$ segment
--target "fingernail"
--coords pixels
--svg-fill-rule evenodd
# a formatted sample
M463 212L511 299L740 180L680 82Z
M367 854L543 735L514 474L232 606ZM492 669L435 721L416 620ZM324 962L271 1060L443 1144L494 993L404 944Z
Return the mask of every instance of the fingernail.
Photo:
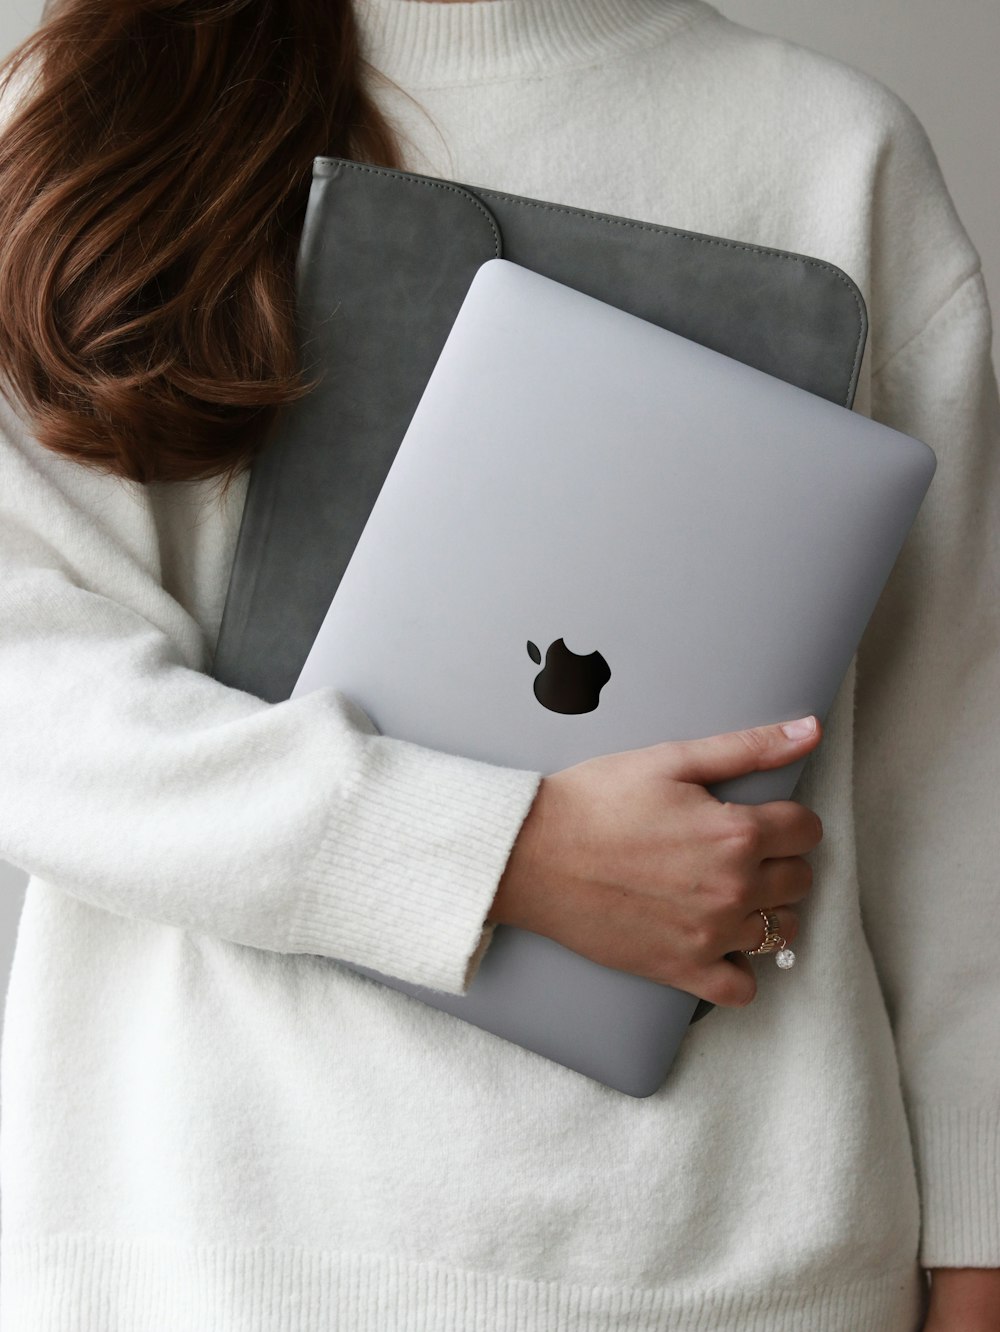
M782 731L789 739L798 739L807 737L815 732L817 723L814 716L810 715L806 717L781 724Z

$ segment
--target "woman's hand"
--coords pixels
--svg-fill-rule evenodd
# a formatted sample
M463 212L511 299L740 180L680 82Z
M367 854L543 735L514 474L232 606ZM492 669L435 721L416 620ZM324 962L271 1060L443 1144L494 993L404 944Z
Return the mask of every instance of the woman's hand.
M780 932L789 944L799 931L795 908L812 886L812 868L803 856L817 846L824 834L818 815L794 801L777 801L756 805L719 802L704 786L746 773L788 765L816 747L822 732L816 720L812 733L794 739L785 735L779 724L687 741L667 742L593 758L544 777L515 843L487 919L540 933L599 963L668 984L721 1006L743 1006L756 996L756 980L751 962L739 950L757 948L765 934L759 907L775 914Z
M958 1268L930 1268L931 1283L929 1307L922 1332L1000 1332L1000 1269Z

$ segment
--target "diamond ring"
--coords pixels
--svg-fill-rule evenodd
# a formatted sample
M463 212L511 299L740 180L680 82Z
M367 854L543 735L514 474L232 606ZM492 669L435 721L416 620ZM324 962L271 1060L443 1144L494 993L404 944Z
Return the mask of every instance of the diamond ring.
M795 963L795 954L787 945L785 940L778 930L778 921L776 916L761 909L757 910L763 919L765 926L765 935L761 944L757 948L742 951L748 956L776 952L775 962L782 969L790 969Z

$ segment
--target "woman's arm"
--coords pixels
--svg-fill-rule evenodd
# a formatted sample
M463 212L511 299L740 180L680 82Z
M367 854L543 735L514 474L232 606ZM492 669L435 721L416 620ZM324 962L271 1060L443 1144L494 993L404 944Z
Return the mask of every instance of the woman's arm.
M941 1267L931 1270L930 1304L922 1332L1000 1332L1000 1269L950 1268Z
M531 803L542 774L489 765L378 735L363 712L331 688L274 705L209 677L206 637L193 617L160 583L172 576L144 487L101 476L39 447L0 397L0 856L97 907L264 949L335 957L453 994L466 989L493 931L483 925L515 837Z
M996 810L1000 782L1000 400L991 360L991 317L982 276L977 269L958 284L889 359L876 366L872 382L872 416L927 441L937 453L939 470L863 639L858 654L855 756L856 828L863 921L891 1016L923 1207L920 1260L925 1268L1000 1268L1000 1053L995 1036L1000 1022L1000 824ZM946 1277L938 1296L957 1287Z

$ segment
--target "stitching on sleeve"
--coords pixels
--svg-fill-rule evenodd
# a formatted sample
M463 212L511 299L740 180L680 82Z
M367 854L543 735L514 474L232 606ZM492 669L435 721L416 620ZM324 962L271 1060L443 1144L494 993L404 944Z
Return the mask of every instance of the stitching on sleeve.
M983 275L981 265L977 265L975 269L961 278L948 296L941 301L915 332L905 339L903 343L881 361L872 371L872 379L876 378L880 375L925 332L929 326L963 291L967 285Z

